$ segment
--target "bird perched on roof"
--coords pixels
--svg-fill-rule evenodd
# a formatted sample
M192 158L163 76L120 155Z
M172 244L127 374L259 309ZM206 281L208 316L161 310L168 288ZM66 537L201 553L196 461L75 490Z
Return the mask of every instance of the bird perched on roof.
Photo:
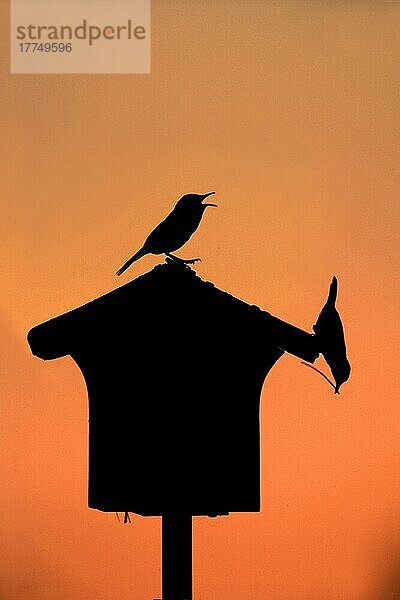
M117 275L121 275L131 264L144 256L148 254L164 254L174 261L183 264L192 264L200 259L185 260L170 254L180 248L186 243L197 229L199 225L204 212L208 206L212 206L216 207L218 205L202 202L209 196L216 192L210 192L205 194L186 194L180 198L172 211L150 234L140 249L117 271Z
M340 317L335 305L337 296L338 288L337 278L333 277L330 287L327 300L313 328L316 335L318 346L330 368L336 384L335 389L335 393L339 393L339 389L342 384L349 379L351 367L346 355L346 348L343 327Z

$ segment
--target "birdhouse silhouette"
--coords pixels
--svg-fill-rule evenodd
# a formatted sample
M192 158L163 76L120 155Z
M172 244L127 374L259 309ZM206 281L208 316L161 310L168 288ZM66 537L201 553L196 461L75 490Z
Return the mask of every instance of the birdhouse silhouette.
M190 268L170 263L158 266L144 275L103 296L34 328L29 333L28 340L33 353L46 360L70 355L81 369L87 385L89 404L89 507L105 511L118 511L157 516L170 512L182 512L194 515L218 515L236 511L260 511L260 455L259 410L261 388L268 372L285 351L311 362L319 355L314 336L238 299L202 280Z

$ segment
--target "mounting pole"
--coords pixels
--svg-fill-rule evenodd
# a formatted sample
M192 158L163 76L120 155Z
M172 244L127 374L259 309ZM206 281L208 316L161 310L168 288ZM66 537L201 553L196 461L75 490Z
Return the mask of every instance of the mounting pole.
M162 516L162 600L192 600L192 515L187 513L167 513Z

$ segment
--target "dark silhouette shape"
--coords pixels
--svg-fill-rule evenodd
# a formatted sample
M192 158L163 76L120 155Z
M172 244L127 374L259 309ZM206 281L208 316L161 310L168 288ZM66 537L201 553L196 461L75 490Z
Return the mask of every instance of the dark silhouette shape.
M181 197L172 211L152 232L148 237L141 249L137 252L117 271L117 275L121 275L132 263L141 258L147 254L165 254L176 262L187 264L193 264L201 259L192 259L186 260L173 256L172 252L182 247L190 238L197 229L199 225L205 209L209 206L217 207L215 204L207 203L203 203L203 200L216 192L210 192L206 194L187 194Z
M266 375L285 350L312 363L319 353L314 335L307 333L233 297L198 278L192 269L171 263L158 266L141 277L91 302L32 329L27 337L33 353L44 359L52 359L70 354L83 372L89 395L89 506L105 511L137 513L143 515L160 515L167 512L182 511L194 515L225 514L232 511L256 511L260 510L259 449L259 397Z
M164 514L162 520L162 595L164 600L190 600L192 597L192 516L189 514L175 513Z
M315 332L318 346L330 368L336 384L335 389L337 395L342 384L350 378L351 367L346 355L346 349L343 326L338 312L335 306L337 297L338 287L337 278L334 276L331 283L327 300L313 328Z
M148 516L162 515L163 547L163 600L192 599L192 515L216 516L233 512L252 512L260 510L260 457L259 406L261 389L268 372L285 351L312 363L318 357L320 341L329 350L329 329L320 316L316 325L318 335L307 333L202 281L191 268L167 258L167 264L161 265L131 282L101 297L34 328L27 335L33 354L49 360L70 354L81 369L87 385L89 401L89 507L105 511L124 512L126 520L130 512ZM324 307L328 324L332 316L332 298L329 307Z

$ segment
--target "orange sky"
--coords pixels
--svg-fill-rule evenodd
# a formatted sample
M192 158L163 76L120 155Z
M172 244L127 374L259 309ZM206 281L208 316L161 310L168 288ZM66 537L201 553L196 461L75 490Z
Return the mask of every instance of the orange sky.
M196 272L221 288L309 331L325 299L332 274L339 276L339 302L354 373L338 397L320 377L291 356L282 357L269 376L262 396L262 512L217 519L194 519L194 586L196 599L309 600L388 600L400 597L400 491L400 433L399 380L395 354L399 346L399 166L400 2L186 1L152 0L152 75L9 75L9 2L0 0L1 256L1 441L1 600L142 600L160 596L160 519L133 517L131 526L117 523L116 516L87 509L87 398L83 378L71 358L45 363L29 355L25 333L34 325L97 296L151 268L159 259L145 257L120 280L113 274L184 192L216 190L219 208L207 213L200 229L180 255L203 257Z

